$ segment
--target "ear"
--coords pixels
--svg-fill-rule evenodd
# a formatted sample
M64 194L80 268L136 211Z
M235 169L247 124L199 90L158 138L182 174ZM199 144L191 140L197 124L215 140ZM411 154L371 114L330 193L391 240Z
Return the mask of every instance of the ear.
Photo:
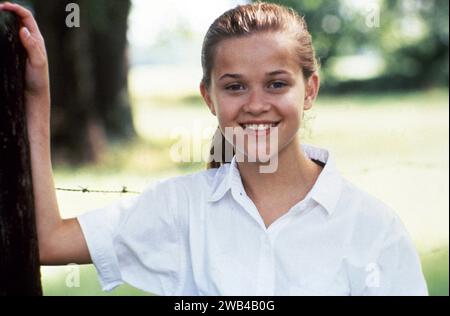
M213 115L216 116L216 114L213 102L212 101L208 90L204 84L202 82L200 85L200 92L205 102Z
M314 73L307 81L305 84L305 95L304 106L304 110L308 110L311 109L317 97L319 91L320 85L320 79L317 73Z

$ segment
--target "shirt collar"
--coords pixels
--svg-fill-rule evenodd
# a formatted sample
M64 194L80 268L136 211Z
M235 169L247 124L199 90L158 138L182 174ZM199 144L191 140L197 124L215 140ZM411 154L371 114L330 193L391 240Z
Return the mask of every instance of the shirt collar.
M324 163L325 165L313 187L307 195L304 200L312 199L323 207L330 216L335 209L341 194L342 184L342 179L337 169L333 158L329 151L310 145L302 144L301 146L305 155L311 159L317 160ZM239 189L244 190L241 179L235 155L230 164L222 165L218 170L214 179L209 200L211 202L215 202L219 200L230 190Z

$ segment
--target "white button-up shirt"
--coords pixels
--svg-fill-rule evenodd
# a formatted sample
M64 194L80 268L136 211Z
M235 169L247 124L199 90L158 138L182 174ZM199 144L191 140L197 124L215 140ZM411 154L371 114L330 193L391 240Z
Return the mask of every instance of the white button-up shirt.
M123 282L148 292L161 295L391 295L427 295L427 289L417 252L402 222L392 210L380 201L359 189L340 176L328 151L302 144L303 151L309 158L323 162L325 166L313 187L306 197L267 228L256 207L244 190L236 160L219 168L159 181L149 187L140 196L126 199L107 207L89 212L78 218L103 289L110 290Z

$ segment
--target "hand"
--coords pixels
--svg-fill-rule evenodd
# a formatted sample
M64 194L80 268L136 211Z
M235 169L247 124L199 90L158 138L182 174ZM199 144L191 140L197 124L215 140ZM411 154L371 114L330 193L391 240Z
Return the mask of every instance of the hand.
M19 34L20 39L27 53L27 57L25 77L25 98L49 98L49 87L48 60L44 40L41 34L34 18L30 11L19 5L7 2L0 4L0 10L9 11L15 14L20 21L21 26Z
M20 26L19 36L22 43L25 48L27 55L25 74L25 83L24 94L29 138L32 146L36 143L41 143L43 139L49 149L50 129L50 89L48 65L48 60L44 40L40 32L36 22L30 11L18 5L7 2L0 4L0 11L9 11L15 14L20 21Z

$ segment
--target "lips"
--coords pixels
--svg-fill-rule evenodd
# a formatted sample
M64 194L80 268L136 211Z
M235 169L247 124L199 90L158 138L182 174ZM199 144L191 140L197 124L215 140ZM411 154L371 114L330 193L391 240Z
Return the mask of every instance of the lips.
M269 136L274 129L274 128L278 127L281 122L277 122L263 122L259 123L251 122L240 123L239 125L243 128L243 132L244 134L258 137L265 137Z
M247 123L242 123L238 124L245 130L256 131L264 131L277 126L281 122L263 122L259 123L253 122L249 122Z

